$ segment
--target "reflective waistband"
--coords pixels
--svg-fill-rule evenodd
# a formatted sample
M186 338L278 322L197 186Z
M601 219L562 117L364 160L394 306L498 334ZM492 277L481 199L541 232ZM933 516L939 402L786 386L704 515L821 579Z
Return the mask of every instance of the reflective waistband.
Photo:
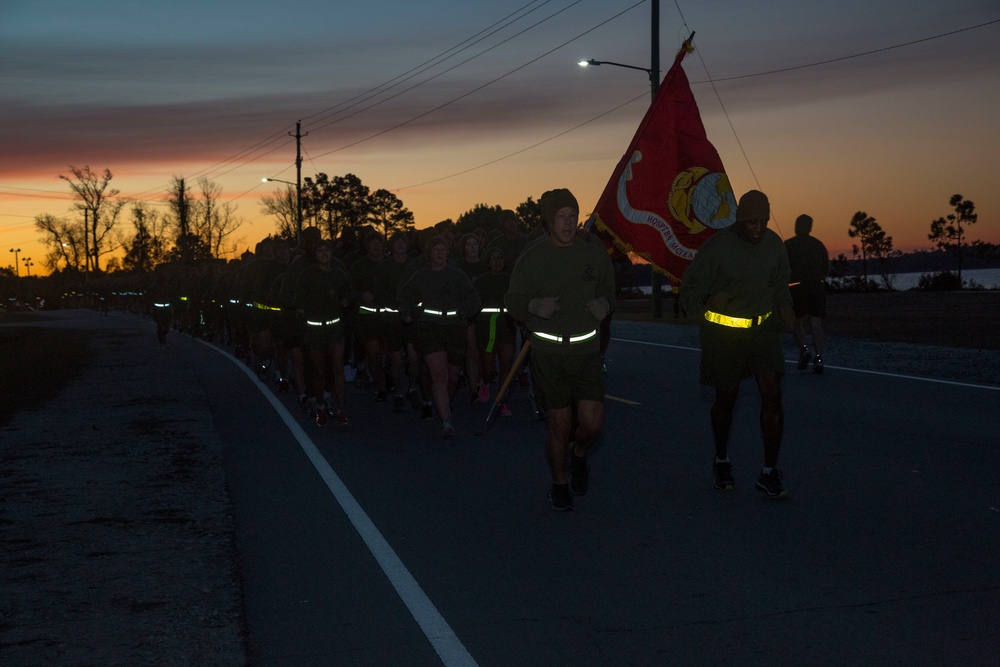
M506 308L487 307L481 309L480 313L500 313L507 312Z
M340 318L336 318L331 320L325 321L315 321L307 320L305 321L307 325L316 326L331 326L340 322Z
M733 328L751 328L760 325L770 317L771 311L753 318L747 318L733 317L710 311L705 311L705 319L710 322Z
M383 307L382 309L381 307L381 312L386 313L397 313L400 312L396 309L391 308L387 307Z
M156 307L163 308L167 308L171 305L169 302L165 303L155 303L154 301L153 306Z
M359 306L359 313L376 314L380 312L379 308L375 308L366 306Z
M443 311L435 310L427 308L423 308L423 314L428 314L433 316L444 317L455 317L459 314L457 310Z
M261 303L255 301L254 307L258 309L273 311L279 311L283 310L279 307L276 307Z
M598 329L589 332L577 335L557 335L534 331L532 333L542 339L565 345L570 345L586 341L594 337L598 334Z

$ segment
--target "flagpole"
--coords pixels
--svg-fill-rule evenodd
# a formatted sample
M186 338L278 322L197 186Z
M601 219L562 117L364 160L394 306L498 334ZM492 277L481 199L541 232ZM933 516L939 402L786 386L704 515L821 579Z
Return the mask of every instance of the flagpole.
M659 50L659 0L651 0L651 59L649 73L651 88L651 101L655 99L658 91L660 75ZM662 319L661 277L652 263L651 266L651 281L652 315L654 319Z

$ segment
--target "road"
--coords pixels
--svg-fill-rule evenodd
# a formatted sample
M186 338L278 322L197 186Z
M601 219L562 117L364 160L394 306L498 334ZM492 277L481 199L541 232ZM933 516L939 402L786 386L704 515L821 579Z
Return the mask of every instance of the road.
M592 460L591 490L572 513L552 512L545 497L549 485L542 449L544 425L531 417L527 394L515 389L510 403L515 414L481 435L486 409L458 403L455 440L441 440L439 422L422 422L412 410L396 415L361 388L348 387L348 428L316 427L286 395L275 395L218 347L186 339L180 345L209 398L236 513L252 665L434 665L889 664L999 664L1000 658L1000 451L1000 387L944 383L830 366L822 377L790 370L785 382L785 441L781 464L791 496L787 501L765 500L752 487L762 457L754 388L744 385L730 451L738 486L732 494L713 491L708 413L712 394L697 385L698 350L688 341L670 341L653 325L616 333L608 354L606 432Z

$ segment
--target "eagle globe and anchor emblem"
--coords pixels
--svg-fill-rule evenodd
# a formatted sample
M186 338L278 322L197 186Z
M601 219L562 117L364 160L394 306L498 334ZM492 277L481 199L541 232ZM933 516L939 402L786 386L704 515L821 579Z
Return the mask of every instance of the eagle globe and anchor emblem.
M686 228L689 235L696 235L708 229L720 230L735 223L736 201L726 173L710 172L707 168L695 166L682 170L674 177L666 203L671 216ZM622 216L630 222L653 227L660 235L667 249L673 254L686 260L693 260L696 250L684 244L667 221L652 211L639 211L629 203L626 185L633 178L633 166L642 160L641 151L635 151L620 176L617 191L617 205Z

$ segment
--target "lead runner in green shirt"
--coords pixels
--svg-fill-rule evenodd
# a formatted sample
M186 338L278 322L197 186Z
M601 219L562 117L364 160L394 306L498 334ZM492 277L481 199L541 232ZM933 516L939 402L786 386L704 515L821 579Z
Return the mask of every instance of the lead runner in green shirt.
M716 454L714 463L715 489L730 492L735 485L727 450L734 410L742 379L753 377L761 397L760 425L764 447L764 464L755 487L771 498L783 498L787 495L777 463L783 434L781 379L784 373L784 360L780 337L782 325L790 329L794 316L788 284L790 271L788 257L781 238L766 227L770 216L769 201L764 193L752 189L740 198L733 225L719 231L704 243L682 277L680 295L686 313L699 318L701 351L700 382L715 389L715 401L711 409L711 420Z
M615 291L613 269L606 252L578 236L579 206L570 190L558 189L544 193L540 200L548 237L528 246L515 263L505 301L507 309L517 321L524 323L530 333L532 374L538 389L540 406L545 409L547 422L546 450L552 481L551 499L553 510L573 510L572 494L585 495L589 484L588 453L603 429L604 375L600 349L599 325L611 310ZM576 408L576 422L574 431L574 404Z

